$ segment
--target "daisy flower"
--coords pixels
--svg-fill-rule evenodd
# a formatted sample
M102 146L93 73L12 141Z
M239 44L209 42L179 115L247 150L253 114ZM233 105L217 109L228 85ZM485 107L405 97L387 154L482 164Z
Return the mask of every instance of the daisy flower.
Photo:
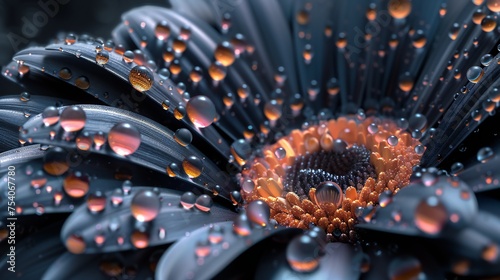
M3 79L12 82L15 92L3 92L0 99L1 161L0 201L2 250L1 275L10 279L409 279L461 279L500 276L500 228L497 108L500 104L498 84L500 57L498 18L500 10L499 0L448 1L374 0L366 1L318 0L170 0L171 8L144 6L126 12L108 40L85 34L63 34L43 47L32 47L19 51L2 71Z

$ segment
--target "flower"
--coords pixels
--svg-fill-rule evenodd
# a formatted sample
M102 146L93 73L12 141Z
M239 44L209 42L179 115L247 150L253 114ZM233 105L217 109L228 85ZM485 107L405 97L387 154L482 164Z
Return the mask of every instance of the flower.
M498 205L498 144L495 109L500 105L500 94L496 86L498 61L495 36L500 0L466 1L447 6L445 2L397 0L354 3L343 1L185 1L172 1L173 10L149 6L127 12L109 40L68 34L43 48L33 47L19 52L3 71L3 76L25 89L17 96L2 95L0 111L4 135L2 159L2 240L8 252L1 273L15 271L17 278L33 279L42 275L46 279L88 278L143 279L267 278L408 279L499 276L500 216Z

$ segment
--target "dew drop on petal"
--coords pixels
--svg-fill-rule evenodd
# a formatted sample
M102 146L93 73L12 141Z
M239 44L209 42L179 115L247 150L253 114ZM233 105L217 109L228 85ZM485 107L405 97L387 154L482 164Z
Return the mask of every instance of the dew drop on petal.
M75 81L75 85L79 88L85 90L87 90L90 86L90 82L87 77L83 76L79 76Z
M180 201L180 202L184 209L190 209L195 206L194 205L196 202L197 197L191 192L186 192L181 196Z
M110 200L111 200L112 205L116 207L121 205L123 201L124 197L123 190L120 188L116 188L111 194Z
M429 197L429 198L422 200L418 205L415 211L415 225L422 231L428 234L433 235L439 234L445 225L448 219L448 215L445 206L441 203L437 197Z
M411 2L412 1L406 0L390 0L388 4L388 9L389 13L393 18L398 19L402 19L407 17L410 13L412 9Z
M130 208L132 214L138 221L143 222L148 222L154 219L158 214L160 210L160 200L157 194L152 191L148 190L143 190L136 193L132 199Z
M69 163L67 159L68 155L66 151L59 147L54 147L45 154L43 158L43 167L44 171L53 176L58 176L64 174L69 168Z
M148 233L139 231L138 230L134 230L130 237L130 240L133 246L139 249L142 249L148 247L149 243L149 238Z
M191 142L193 138L191 133L188 129L184 128L180 128L175 132L174 137L175 141L180 145L186 147L184 146L188 146Z
M196 178L200 176L203 170L203 164L201 160L198 157L194 156L189 156L183 160L182 165L184 171L189 178Z
M381 193L380 193L378 201L379 201L379 204L381 207L385 207L392 202L392 192L390 191L385 191Z
M464 165L460 162L456 162L452 164L450 171L451 175L457 175L461 173L464 169Z
M96 58L95 56L96 63L98 63L100 65L104 65L108 63L109 59L109 54L108 52L103 50L103 51L96 53Z
M491 159L494 155L494 151L489 147L482 147L477 153L477 160L483 163L484 163Z
M214 58L221 64L226 67L232 65L235 60L235 51L231 44L227 41L224 41L218 45L217 46L214 52Z
M478 66L471 66L473 67L469 68L466 74L467 78L471 83L475 83L479 82L484 74L484 72L482 68Z
M315 199L317 204L321 206L322 205L326 203L331 203L337 206L337 207L341 205L343 198L343 193L341 187L336 183L330 181L326 181L321 183L316 187Z
M87 151L91 148L93 140L92 139L88 133L89 132L85 132L83 133L77 137L75 142L78 149L83 151Z
M254 190L255 184L251 179L245 179L241 185L242 190L246 192L246 193L250 193Z
M213 201L211 197L205 194L203 194L198 197L195 202L195 207L200 210L204 212L209 212L213 204Z
M208 240L203 240L205 241L200 241L196 244L195 251L195 255L199 258L203 258L208 256L211 252L211 245Z
M310 272L314 270L319 266L320 250L319 245L316 240L309 236L304 234L295 237L288 245L286 251L286 258L292 269L298 272Z
M481 60L481 64L486 67L487 66L489 66L493 59L493 56L490 54L486 54L482 56L480 62Z
M186 111L189 118L192 123L197 127L204 128L212 124L216 116L216 111L214 103L209 98L205 96L200 95L194 97L189 100L186 106Z
M246 213L243 212L238 215L233 224L233 229L236 234L240 236L246 236L250 235L252 230L251 227L250 222L246 214Z
M368 132L373 135L374 134L375 134L379 131L378 126L376 123L371 123L367 128Z
M107 201L106 198L101 192L97 191L96 193L92 193L88 195L87 200L87 206L88 210L92 213L97 213L101 212L105 209Z
M348 145L344 140L340 139L336 139L333 144L333 151L337 153L342 153L346 150Z
M121 188L123 191L124 195L129 195L132 188L132 182L128 180L125 180L122 184Z
M277 159L282 159L286 157L286 150L282 147L278 147L275 151L274 153Z
M64 190L70 197L75 198L80 198L86 195L89 189L89 181L87 176L83 175L79 172L75 172L67 176L66 177L63 182L63 188Z
M84 111L81 107L75 106L69 106L71 107L66 107L62 112L60 116L60 124L63 129L68 132L75 132L80 130L85 126L86 120L86 115Z
M391 146L396 146L398 143L398 137L393 135L389 136L387 139L387 143Z
M416 145L414 149L415 153L418 155L423 155L423 154L425 151L425 146L421 144L417 145Z
M220 81L224 79L227 73L227 71L226 67L221 64L221 63L217 61L213 63L212 63L208 69L208 72L211 78L215 81Z
M208 241L212 244L219 244L223 239L223 228L218 225L212 225L214 226L210 227L208 234Z
M267 225L269 223L270 213L270 209L268 205L268 204L261 200L255 200L251 202L250 202L247 207L247 215L249 220L254 223L258 225L263 227Z
M19 101L25 102L29 101L31 97L30 93L26 92L22 92L20 95L19 99L21 100Z
M482 19L481 23L481 27L484 32L490 32L494 30L497 26L496 18L495 17L491 15L488 15Z
M427 118L423 115L418 113L416 114L415 114L409 118L409 126L412 131L415 130L422 130L427 124Z
M134 54L132 51L128 50L124 52L122 56L123 61L127 63L132 63L134 60L135 55Z
M160 21L156 26L154 31L155 33L156 38L159 40L167 40L170 35L170 27L167 21Z
M131 69L129 76L129 81L134 88L135 89L141 92L143 92L149 90L152 86L154 81L154 77L152 72L147 67L143 66L136 66Z
M75 234L71 234L67 239L66 238L65 245L69 252L73 253L74 254L81 254L85 251L86 247L86 244L84 240L81 236Z
M120 123L113 126L110 130L108 134L108 141L109 145L114 152L120 155L125 156L132 154L138 149L141 143L141 135L139 131L135 127L130 124L126 123Z

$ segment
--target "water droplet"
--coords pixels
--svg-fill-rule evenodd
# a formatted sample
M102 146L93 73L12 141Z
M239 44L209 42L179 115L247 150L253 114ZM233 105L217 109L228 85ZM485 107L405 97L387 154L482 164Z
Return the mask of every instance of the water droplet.
M157 194L152 191L148 190L143 190L136 193L132 199L130 208L131 212L135 219L141 222L148 222L152 220L157 216L160 211L160 200Z
M63 184L63 188L66 193L71 197L74 198L80 198L86 195L89 190L89 181L88 177L84 175L79 172L75 172L65 177Z
M77 38L76 37L74 34L70 33L71 34L67 34L65 38L65 43L68 45L73 45L76 41Z
M188 116L191 121L195 126L200 128L204 128L212 124L216 116L216 111L214 103L206 96L199 95L194 97L189 100L186 106L186 111Z
M408 92L412 90L414 84L414 80L410 73L409 72L405 72L404 74L399 77L399 88L403 91Z
M93 137L93 139L95 147L96 150L100 150L100 149L106 142L106 137L103 132L99 131Z
M409 122L409 126L412 131L415 130L421 130L426 127L427 122L427 118L423 115L418 113L410 117Z
M384 191L379 195L379 199L378 199L380 207L385 207L392 202L392 192L390 191Z
M215 81L220 81L224 79L227 73L227 71L226 67L221 64L220 62L216 61L209 66L208 72L211 78Z
M326 181L319 184L316 188L315 198L317 205L322 206L323 204L332 203L338 207L341 205L343 198L343 193L341 187L336 183L330 181Z
M114 152L120 155L125 156L132 154L138 149L141 143L141 135L139 131L133 126L127 123L120 123L113 126L109 132L108 137L108 141L109 145Z
M487 66L489 66L493 59L493 56L490 54L486 54L481 57L481 64L486 67Z
M73 253L74 254L81 254L85 251L86 247L86 244L84 240L81 236L75 234L71 234L67 239L66 238L65 245L69 252Z
M186 114L186 110L184 106L180 105L178 105L174 110L174 117L178 120L182 120Z
M188 129L184 128L180 128L182 129L179 129L175 132L174 137L175 141L182 146L188 146L191 142L193 138L191 133Z
M251 179L245 179L241 185L242 189L247 193L250 193L254 190L255 184Z
M203 194L198 197L195 202L195 207L200 210L204 212L209 212L213 204L212 198L209 196L205 194Z
M208 235L208 241L212 244L219 244L223 239L223 228L218 225L212 225L214 226L210 227Z
M412 9L411 2L412 1L406 0L390 0L388 4L388 9L389 13L393 18L398 19L402 19L407 17L410 13Z
M75 85L79 88L85 90L87 90L90 86L90 82L87 77L83 76L79 76L75 81Z
M396 146L398 143L398 137L393 135L389 136L387 139L387 143L391 146Z
M484 163L491 159L494 155L494 151L489 147L484 147L480 149L477 154L477 160L483 163Z
M500 0L487 0L487 2L486 4L489 10L495 13L496 13L500 12Z
M42 112L42 120L45 126L50 126L58 122L59 120L59 110L56 108L52 106L48 107Z
M233 64L235 60L235 51L232 45L227 41L223 41L222 43L218 44L214 52L214 58L221 64L226 67L227 67Z
M260 226L264 227L269 223L270 213L270 209L268 205L268 204L263 201L259 200L255 200L251 202L250 202L247 207L247 216L250 221Z
M128 63L132 63L134 60L135 55L134 54L132 51L128 50L124 52L122 58L124 62Z
M418 205L415 211L415 225L422 231L428 234L433 235L439 234L445 225L448 219L447 211L444 205L439 201L437 197L429 197L429 198L422 200Z
M456 40L457 37L460 30L460 24L458 23L454 23L451 28L449 32L449 36L452 40Z
M58 75L61 79L67 80L71 79L72 75L72 74L71 70L65 67L59 70Z
M346 150L348 145L344 140L340 139L336 139L333 144L333 151L337 153L342 153Z
M179 175L181 171L179 166L175 163L171 163L167 168L167 173L169 176L170 177L175 177Z
M103 50L103 51L97 53L95 59L97 64L98 63L100 65L104 65L108 63L109 59L109 54L108 52Z
M243 139L239 139L232 143L231 148L231 153L240 165L244 165L252 153L252 149L249 143Z
M267 118L271 121L275 121L279 119L281 117L282 113L282 108L280 104L275 100L271 100L271 101L266 103L264 107L264 113Z
M315 270L319 265L320 251L319 244L311 237L307 235L300 235L293 238L291 242L287 245L286 256L287 260L293 270L300 272L309 272Z
M149 237L147 233L145 232L141 232L137 230L134 230L130 237L130 240L133 246L139 249L142 249L148 247L149 243Z
M183 160L182 165L184 171L189 178L196 178L200 176L203 170L203 164L201 160L198 157L194 156L189 156Z
M282 159L286 157L286 150L284 148L280 147L278 147L275 151L274 153L277 159Z
M196 202L197 197L191 192L186 192L181 196L180 201L180 202L184 209L191 209L194 205Z
M86 120L86 115L84 111L81 107L75 106L69 106L71 107L66 107L62 112L60 116L60 124L63 129L68 132L75 132L80 130L85 126Z
M481 23L481 27L484 32L489 32L493 31L497 27L497 23L495 17L491 15L488 15L482 19Z
M90 194L88 195L87 200L87 207L91 213L97 213L101 212L105 209L107 201L106 198L101 192L97 191L96 193Z
M159 40L167 40L170 35L170 27L167 21L160 21L156 26L154 31L155 33L156 38Z
M129 81L133 87L135 89L141 92L143 92L149 90L152 86L154 81L154 77L153 74L147 67L143 66L136 66L131 69L129 76Z
M120 188L116 188L112 193L110 198L112 205L116 207L121 205L123 203L124 193L123 195L123 190Z
M93 141L88 132L84 132L76 138L76 145L79 150L86 151L90 149Z
M51 175L55 176L59 176L65 173L69 168L69 163L67 159L68 153L60 147L54 147L49 150L44 156L43 161L43 167L44 171Z
M252 230L251 227L250 222L246 214L247 213L241 212L235 220L233 226L233 228L234 232L240 236L246 236L250 235Z
M455 176L459 174L464 170L464 166L463 164L459 162L456 162L452 164L450 172L451 172L451 175L455 175Z
M376 123L371 123L367 128L368 132L373 135L374 134L375 134L379 131L378 126Z
M479 82L484 74L484 72L482 68L478 66L471 66L473 67L469 68L466 75L468 80L472 83L476 83Z
M31 97L31 95L27 92L22 92L20 95L20 101L25 102L29 101Z
M201 241L197 242L195 249L195 255L199 258L203 258L208 256L211 252L211 244L207 241L209 240L203 240L205 241Z

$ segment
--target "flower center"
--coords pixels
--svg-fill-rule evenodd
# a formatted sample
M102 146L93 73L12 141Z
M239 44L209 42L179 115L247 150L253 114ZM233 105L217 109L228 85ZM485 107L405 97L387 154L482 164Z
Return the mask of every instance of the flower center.
M413 139L404 127L399 127L392 120L373 118L360 119L353 117L340 117L340 118L309 127L303 130L293 130L290 134L263 148L263 156L251 160L241 175L242 196L247 202L259 199L264 201L271 207L271 217L281 225L306 229L313 225L321 227L331 236L331 240L347 242L357 240L355 226L358 220L358 216L365 208L379 205L379 195L385 192L397 193L399 189L409 184L412 167L418 164L424 148L417 139Z

